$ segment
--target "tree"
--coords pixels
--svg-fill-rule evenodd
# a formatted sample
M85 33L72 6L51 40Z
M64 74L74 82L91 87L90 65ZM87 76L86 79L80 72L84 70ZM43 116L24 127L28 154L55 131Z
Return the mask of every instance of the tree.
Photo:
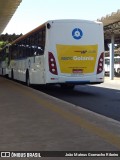
M0 41L0 51L7 43L8 45L8 41Z
M0 51L6 44L10 43L15 40L21 36L22 36L22 34L18 35L15 34L15 33L11 35L10 33L10 36L7 32L6 34L1 34L0 37Z

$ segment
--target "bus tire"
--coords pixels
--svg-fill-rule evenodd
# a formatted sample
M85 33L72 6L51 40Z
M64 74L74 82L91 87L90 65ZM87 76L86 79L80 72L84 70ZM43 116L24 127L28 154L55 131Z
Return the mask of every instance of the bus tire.
M11 79L14 80L14 73L12 68L11 75Z
M28 70L26 73L26 84L29 88L30 84L30 78Z
M2 77L3 75L3 67L2 69Z

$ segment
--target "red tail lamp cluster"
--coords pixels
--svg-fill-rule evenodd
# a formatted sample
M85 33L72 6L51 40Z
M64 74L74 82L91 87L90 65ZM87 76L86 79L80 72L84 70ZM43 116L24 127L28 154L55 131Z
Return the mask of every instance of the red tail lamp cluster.
M49 70L52 74L57 75L58 75L56 63L54 55L50 52L48 52L48 56L49 66Z
M102 52L99 58L97 70L97 74L101 73L103 71L104 63L104 52Z

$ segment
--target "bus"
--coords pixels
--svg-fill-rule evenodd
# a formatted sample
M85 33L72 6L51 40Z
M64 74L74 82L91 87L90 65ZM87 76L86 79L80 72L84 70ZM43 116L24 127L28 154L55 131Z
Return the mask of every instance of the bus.
M9 57L8 77L12 79L18 80L26 83L27 87L32 84L41 85L49 85L58 84L62 87L69 88L74 88L75 85L86 84L98 84L104 82L104 42L103 25L101 22L97 22L85 20L49 20L26 34L13 41L9 47Z
M120 56L116 56L115 58L114 56L114 75L116 76L120 76ZM110 71L110 57L105 57L105 63L104 67L105 71L105 75L109 75Z
M1 50L0 51L0 75L3 76L8 76L8 51L9 45L7 45Z

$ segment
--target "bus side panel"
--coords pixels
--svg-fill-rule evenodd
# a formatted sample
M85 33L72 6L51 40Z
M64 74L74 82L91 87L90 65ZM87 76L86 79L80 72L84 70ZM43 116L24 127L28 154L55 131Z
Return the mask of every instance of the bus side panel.
M12 79L18 80L24 82L26 82L26 76L27 72L28 72L30 80L30 84L45 84L44 69L44 56L42 55L43 56L38 56L30 57L22 59L15 60L11 60L9 68L9 78L14 78Z
M45 80L44 65L44 55L40 56L33 57L31 60L30 58L26 61L28 61L28 65L30 76L30 83L33 84L45 84Z

